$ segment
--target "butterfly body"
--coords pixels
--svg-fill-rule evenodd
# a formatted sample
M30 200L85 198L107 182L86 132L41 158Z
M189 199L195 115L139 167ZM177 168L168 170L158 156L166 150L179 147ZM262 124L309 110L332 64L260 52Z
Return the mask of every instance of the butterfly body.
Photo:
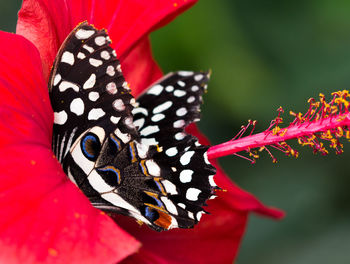
M86 23L82 23L67 37L56 58L51 74L49 85L51 103L54 110L53 150L67 175L84 193L95 207L105 211L127 215L145 223L157 231L168 230L172 228L190 228L199 221L207 199L212 197L217 187L212 178L216 170L206 159L207 147L201 146L194 137L185 133L184 128L189 124L199 118L199 107L208 77L206 73L179 72L168 75L155 84L135 101L123 76L115 51L109 46L110 40L105 30L98 30Z

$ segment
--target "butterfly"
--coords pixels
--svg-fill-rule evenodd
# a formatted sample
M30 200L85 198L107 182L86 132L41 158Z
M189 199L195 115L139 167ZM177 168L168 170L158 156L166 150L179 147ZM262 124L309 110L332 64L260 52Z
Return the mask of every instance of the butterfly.
M135 100L123 76L120 63L115 52L110 45L111 41L105 30L98 30L84 21L72 31L61 46L53 65L48 86L54 117L52 148L63 169L71 181L79 187L88 198L93 206L107 212L130 216L158 231L168 230L174 228L192 228L206 212L203 207L208 199L215 198L215 192L218 188L213 178L216 171L207 158L208 146L202 146L195 137L185 132L185 127L191 123L199 120L200 106L209 77L209 73L180 71L166 75Z

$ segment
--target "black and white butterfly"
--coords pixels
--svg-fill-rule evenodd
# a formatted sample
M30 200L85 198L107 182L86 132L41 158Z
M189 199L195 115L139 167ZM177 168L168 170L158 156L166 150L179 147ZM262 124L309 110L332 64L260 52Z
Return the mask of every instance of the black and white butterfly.
M84 21L72 31L60 48L52 69L49 83L50 99L54 111L53 150L68 177L81 189L95 207L105 211L127 215L145 223L157 231L168 230L172 228L191 228L198 222L205 211L203 207L208 199L213 198L217 187L213 179L216 170L208 161L206 153L208 147L200 145L195 137L186 133L184 129L188 124L199 120L199 107L202 102L202 95L209 77L207 73L181 72L171 73L149 88L137 101L133 98L122 74L121 67L115 52L110 46L110 39L105 30L98 30Z

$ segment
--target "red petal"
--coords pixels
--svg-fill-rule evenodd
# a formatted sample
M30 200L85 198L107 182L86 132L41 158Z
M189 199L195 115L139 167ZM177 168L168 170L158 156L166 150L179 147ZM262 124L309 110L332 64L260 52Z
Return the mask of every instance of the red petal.
M154 60L153 61L152 54L149 52L150 48L150 42L147 36L143 38L138 45L134 47L124 60L123 67L123 72L127 81L129 82L132 89L132 94L136 97L141 93L151 84L161 78L163 74Z
M1 170L0 179L0 263L114 263L135 252L141 244L121 229L107 216L91 206L87 198L69 181L51 150L51 134L53 115L49 101L46 83L43 78L39 54L33 45L23 38L9 33L0 32L0 92L1 96L0 107L0 166Z
M244 231L247 220L247 212L234 210L228 207L222 198L218 197L216 201L210 204L208 208L213 215L203 215L199 224L193 229L183 230L177 229L159 233L155 232L146 226L140 226L119 215L116 223L136 237L143 245L139 252L126 259L123 263L209 263L231 263L235 257Z
M145 38L151 31L168 23L178 15L197 1L195 0L179 0L175 1L165 0L149 0L147 1L137 0L57 0L53 1L47 0L24 0L19 15L17 27L17 33L24 36L34 43L40 52L43 64L45 80L47 81L50 69L59 47L71 30L79 23L86 20L99 28L107 28L122 65L134 65L136 68L139 61L135 61L135 56L127 56L135 48L140 49L137 45L143 39L142 49L143 54L136 51L134 54L142 55L141 61L147 62L155 68L151 72L159 72L159 68L153 60L150 49ZM133 75L133 68L131 72L125 71L129 81L132 85L140 82L144 75ZM144 85L149 85L144 80ZM127 70L131 67L126 66Z

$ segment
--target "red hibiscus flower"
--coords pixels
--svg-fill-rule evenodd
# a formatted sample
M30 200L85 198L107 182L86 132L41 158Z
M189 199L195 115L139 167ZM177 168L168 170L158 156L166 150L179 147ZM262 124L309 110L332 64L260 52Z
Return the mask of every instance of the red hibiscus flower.
M127 0L24 0L18 16L17 35L0 31L0 92L1 96L0 109L0 164L1 168L0 201L1 210L0 225L0 261L6 263L114 263L122 261L126 263L231 263L235 256L246 225L248 214L252 211L274 217L283 216L279 211L265 207L251 195L235 186L219 168L216 177L217 184L228 192L219 192L218 198L209 202L210 216L204 216L199 225L190 230L172 230L167 232L157 233L145 226L139 226L134 220L121 216L117 216L116 223L108 216L91 206L90 202L66 176L51 150L53 115L48 94L47 85L49 72L59 47L71 30L79 23L85 20L99 28L107 28L121 62L126 79L130 84L135 97L153 82L163 75L152 57L148 35L152 31L164 25L195 3L195 0L153 0L147 1ZM208 143L194 125L188 130L198 137L202 144Z

